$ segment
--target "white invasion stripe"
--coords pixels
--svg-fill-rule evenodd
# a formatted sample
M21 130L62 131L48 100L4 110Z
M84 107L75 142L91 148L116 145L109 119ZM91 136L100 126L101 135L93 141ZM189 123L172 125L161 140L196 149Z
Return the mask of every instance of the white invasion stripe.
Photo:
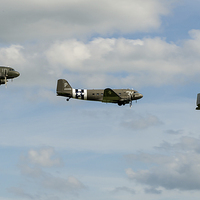
M72 89L72 98L76 98L76 94L75 89Z
M84 100L87 100L87 89L84 89Z

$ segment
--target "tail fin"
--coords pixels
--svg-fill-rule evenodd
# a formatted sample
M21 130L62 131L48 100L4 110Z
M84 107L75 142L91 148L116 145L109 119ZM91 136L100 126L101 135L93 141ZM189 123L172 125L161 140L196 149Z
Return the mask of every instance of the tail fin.
M70 84L64 79L59 79L57 82L57 94L58 96L62 96L71 97L72 95L72 88Z
M197 104L196 110L200 110L200 93L198 94L197 95L197 100L196 104Z

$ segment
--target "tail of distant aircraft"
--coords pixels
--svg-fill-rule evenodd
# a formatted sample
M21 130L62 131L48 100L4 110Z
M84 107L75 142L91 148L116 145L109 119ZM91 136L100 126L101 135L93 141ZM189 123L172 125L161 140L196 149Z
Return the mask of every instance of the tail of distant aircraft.
M196 110L200 110L200 93L198 94L197 95L197 99L196 106L197 104Z
M71 99L72 93L72 88L70 84L64 79L59 79L57 82L57 95L59 96L63 96L70 97Z

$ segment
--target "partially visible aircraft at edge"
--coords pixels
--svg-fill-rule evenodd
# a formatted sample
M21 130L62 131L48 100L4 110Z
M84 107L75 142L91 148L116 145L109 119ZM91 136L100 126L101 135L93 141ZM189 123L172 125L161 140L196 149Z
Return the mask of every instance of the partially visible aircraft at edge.
M0 85L3 84L7 84L8 80L6 79L12 79L17 77L21 74L20 73L16 71L12 68L10 67L0 66Z
M197 98L196 105L197 105L196 110L200 110L200 93L197 94Z
M144 96L135 90L127 89L112 89L108 88L104 89L73 89L68 82L64 79L59 79L57 82L57 96L62 96L67 97L67 102L71 98L79 99L84 100L96 101L100 101L106 103L117 103L119 106L127 104L130 104L130 108L132 105L132 101L140 99Z

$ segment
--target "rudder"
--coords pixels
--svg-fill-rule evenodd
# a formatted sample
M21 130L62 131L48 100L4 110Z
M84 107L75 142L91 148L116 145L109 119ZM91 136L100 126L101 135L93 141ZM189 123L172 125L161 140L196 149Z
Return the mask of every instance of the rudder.
M72 88L70 84L64 79L59 79L57 82L57 95L60 96L64 96L71 97L72 93Z

